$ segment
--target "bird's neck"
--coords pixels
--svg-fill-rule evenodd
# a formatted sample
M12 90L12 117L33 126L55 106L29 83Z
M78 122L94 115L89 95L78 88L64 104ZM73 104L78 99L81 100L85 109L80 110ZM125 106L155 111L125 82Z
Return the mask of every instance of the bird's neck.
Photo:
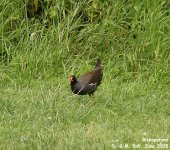
M75 91L75 87L76 89L77 85L79 82L77 80L71 83L71 89L74 93Z
M71 82L71 86L73 86L78 82L77 79L75 79Z

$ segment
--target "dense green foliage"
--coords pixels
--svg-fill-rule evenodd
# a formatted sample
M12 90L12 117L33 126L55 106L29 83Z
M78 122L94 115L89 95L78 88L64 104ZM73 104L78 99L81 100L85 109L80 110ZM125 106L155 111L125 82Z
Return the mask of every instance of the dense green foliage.
M0 149L57 149L104 149L112 149L113 140L119 139L120 143L142 143L141 137L146 136L154 138L170 138L168 132L170 119L169 115L170 105L170 39L170 1L166 0L106 0L84 0L80 1L74 0L48 0L40 1L38 8L41 9L35 16L28 17L27 1L16 1L4 0L0 2L0 41L1 39L0 51L0 133L2 133L0 139ZM69 74L73 73L77 76L93 68L97 58L101 58L104 68L104 79L95 96L92 104L89 104L89 98L85 96L80 97L72 95L68 81Z

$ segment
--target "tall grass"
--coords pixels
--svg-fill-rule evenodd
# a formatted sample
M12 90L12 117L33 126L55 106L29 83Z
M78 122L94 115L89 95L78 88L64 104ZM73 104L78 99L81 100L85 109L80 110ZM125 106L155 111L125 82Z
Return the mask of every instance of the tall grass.
M43 19L48 19L48 29L43 23L43 21L32 19L32 21L26 17L25 7L25 3L21 2L17 3L6 1L0 2L3 7L1 14L1 18L3 21L1 23L1 65L6 60L6 65L15 68L15 72L17 75L24 76L24 75L36 78L40 76L46 76L46 73L58 72L63 73L63 65L74 64L74 60L77 64L80 58L84 60L95 61L96 57L101 57L105 63L110 59L112 61L112 65L119 61L119 69L126 72L130 71L134 72L143 71L147 71L148 69L155 69L158 73L162 67L162 64L166 63L164 66L168 63L167 59L169 59L169 10L168 11L169 3L165 1L135 2L136 1L108 2L96 1L89 3L85 1L77 3L55 2L49 4L51 4L48 9L55 12L55 16L51 16L49 11L49 17ZM66 67L70 69L67 65Z

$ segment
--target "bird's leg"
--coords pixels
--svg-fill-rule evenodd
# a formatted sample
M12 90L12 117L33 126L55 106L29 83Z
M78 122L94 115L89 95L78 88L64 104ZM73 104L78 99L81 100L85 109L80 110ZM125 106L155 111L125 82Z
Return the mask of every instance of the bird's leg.
M92 98L94 95L94 93L90 94L89 93L89 97Z
M90 100L90 104L92 104L93 100L92 102L94 94L94 93L90 94L89 93Z

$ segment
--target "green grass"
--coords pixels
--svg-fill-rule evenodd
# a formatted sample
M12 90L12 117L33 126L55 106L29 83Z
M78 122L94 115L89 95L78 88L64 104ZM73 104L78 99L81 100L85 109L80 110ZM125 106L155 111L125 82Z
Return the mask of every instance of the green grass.
M25 14L25 4L21 1L16 3L5 0L0 3L1 12L0 35L1 44L0 47L0 149L74 149L82 149L86 150L97 149L114 149L112 144L140 144L143 146L138 149L144 149L146 143L142 142L142 138L170 139L170 76L170 57L169 53L170 49L170 5L169 1L157 1L153 0L149 1L110 1L106 2L97 0L92 2L82 1L78 3L73 0L66 2L62 1L45 3L45 9L48 15L43 14L37 19L28 19ZM68 80L71 73L78 76L94 68L97 57L102 59L103 69L104 74L102 83L91 100L88 96L79 96L72 94Z
M170 97L168 88L151 81L146 80L144 83L141 77L131 82L124 83L119 79L112 80L110 81L105 78L103 83L96 93L92 103L89 102L88 96L79 97L71 94L69 85L67 85L65 78L55 78L50 81L42 81L36 82L30 87L21 88L17 87L8 87L0 91L4 94L1 97L1 145L1 149L97 149L111 149L114 140L119 140L122 144L126 143L130 144L135 143L142 143L142 137L159 138L169 138L169 123L170 119L169 114L170 107L169 102ZM113 82L114 84L108 84L108 82Z

